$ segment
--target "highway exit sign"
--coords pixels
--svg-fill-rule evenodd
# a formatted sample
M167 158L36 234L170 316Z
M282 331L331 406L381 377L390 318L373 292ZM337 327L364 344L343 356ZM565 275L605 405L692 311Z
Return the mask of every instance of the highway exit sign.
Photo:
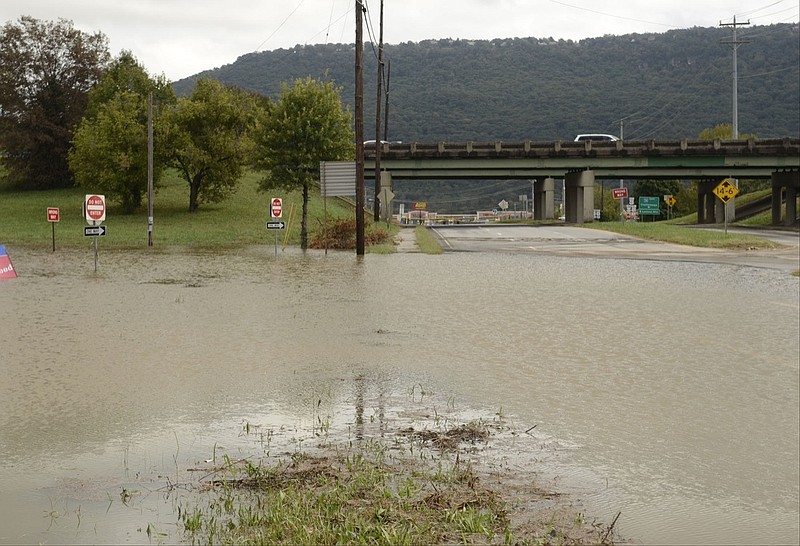
M639 197L639 202L638 209L640 215L656 215L660 214L660 205L658 197Z

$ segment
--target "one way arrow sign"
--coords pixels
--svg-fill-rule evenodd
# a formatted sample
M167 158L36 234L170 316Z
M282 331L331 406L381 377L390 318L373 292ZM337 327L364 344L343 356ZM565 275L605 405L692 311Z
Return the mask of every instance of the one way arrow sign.
M101 225L99 226L84 226L84 236L106 236L106 225Z

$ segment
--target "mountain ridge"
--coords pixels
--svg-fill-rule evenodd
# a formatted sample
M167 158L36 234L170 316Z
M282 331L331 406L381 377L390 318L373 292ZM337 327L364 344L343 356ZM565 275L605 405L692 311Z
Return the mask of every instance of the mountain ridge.
M390 62L388 140L417 141L474 141L571 140L578 133L597 132L619 134L621 130L625 139L652 139L697 138L701 130L732 121L732 63L729 29L710 27L695 27L658 33L611 35L577 41L535 37L486 40L447 39L384 45L384 60ZM738 50L738 111L740 132L763 138L800 137L800 28L796 23L750 27L737 38L745 42ZM206 77L272 97L278 97L282 83L309 76L333 81L342 88L342 100L352 108L354 93L354 44L303 45L299 47L244 54L233 62L172 83L178 95L188 94L197 78ZM374 138L377 64L372 44L366 43L364 59L364 117L366 138Z

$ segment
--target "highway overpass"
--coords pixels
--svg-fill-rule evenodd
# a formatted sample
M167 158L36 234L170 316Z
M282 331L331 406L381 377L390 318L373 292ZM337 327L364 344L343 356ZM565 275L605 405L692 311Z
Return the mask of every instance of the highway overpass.
M773 224L779 223L781 216L781 201L786 201L785 223L793 224L797 216L796 198L800 189L800 138L722 140L700 141L680 140L551 142L431 143L383 143L380 147L380 169L391 174L387 179L534 179L534 201L544 218L552 211L552 180L565 179L567 222L582 223L592 220L594 179L696 179L700 181L698 188L698 222L720 215L718 209L723 205L714 196L713 189L723 178L771 179L773 183ZM368 145L365 149L365 178L374 178L377 149Z

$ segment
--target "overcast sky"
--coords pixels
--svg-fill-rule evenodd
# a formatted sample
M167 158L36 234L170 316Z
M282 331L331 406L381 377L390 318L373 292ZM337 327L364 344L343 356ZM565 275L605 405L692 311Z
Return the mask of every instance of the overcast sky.
M78 29L88 32L100 31L108 37L112 54L116 56L123 49L130 50L151 75L163 74L173 81L235 61L241 54L292 47L299 44L355 43L354 0L0 0L0 22L17 21L23 14L51 22L61 18L71 20ZM388 44L439 38L484 39L519 37L578 39L614 34L661 32L679 28L710 27L736 20L757 25L798 21L800 10L797 0L603 0L384 0L384 42ZM379 27L380 0L364 0L368 11L365 21L364 40L368 42L367 20L375 30L375 41Z

